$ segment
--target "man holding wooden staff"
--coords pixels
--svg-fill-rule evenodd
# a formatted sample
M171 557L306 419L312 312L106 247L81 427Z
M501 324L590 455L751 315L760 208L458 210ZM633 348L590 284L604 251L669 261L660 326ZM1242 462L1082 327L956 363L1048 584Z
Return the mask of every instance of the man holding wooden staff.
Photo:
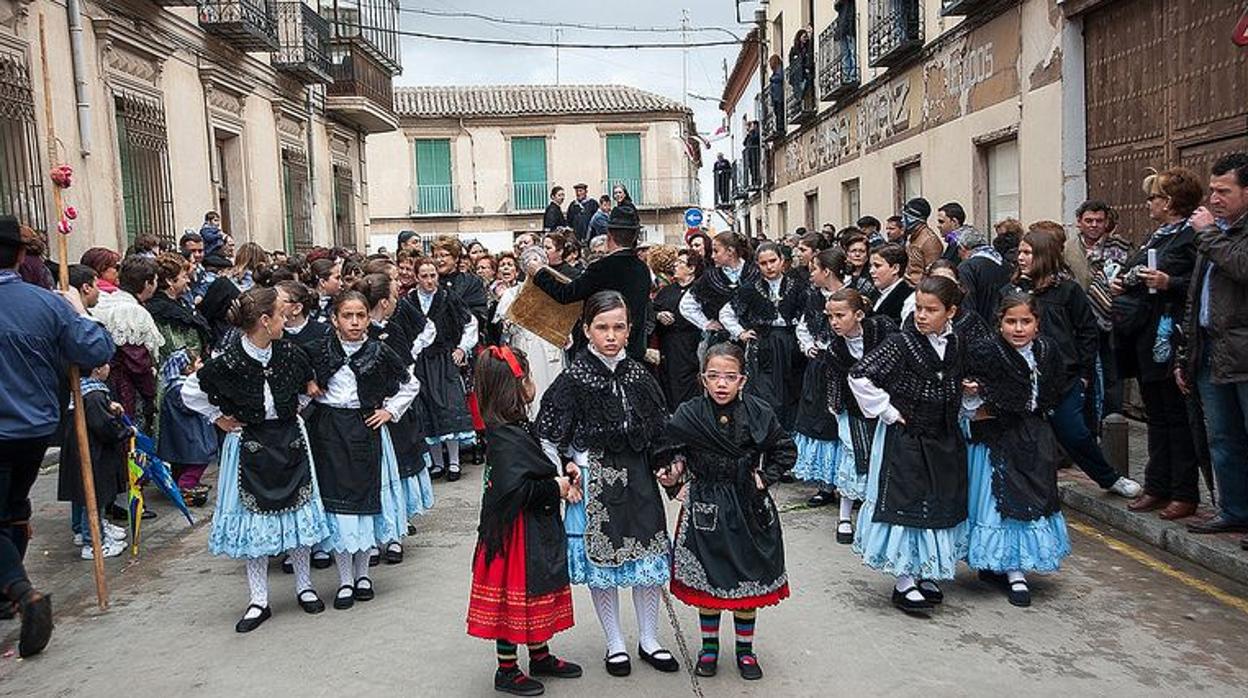
M25 256L27 242L21 226L12 216L0 216L0 594L0 603L12 604L22 620L18 654L24 658L38 653L47 645L52 629L51 600L33 588L22 563L30 536L31 507L29 494L60 419L65 400L58 395L60 379L68 363L91 368L108 362L116 348L104 328L88 317L75 288L59 295L22 281L17 271Z

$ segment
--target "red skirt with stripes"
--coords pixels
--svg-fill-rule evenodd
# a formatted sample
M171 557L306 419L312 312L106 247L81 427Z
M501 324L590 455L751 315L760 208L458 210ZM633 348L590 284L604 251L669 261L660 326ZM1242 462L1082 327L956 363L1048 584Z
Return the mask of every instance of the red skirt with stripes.
M525 644L546 642L558 632L571 628L574 623L571 591L569 586L548 594L533 597L527 593L524 518L518 516L504 545L504 552L487 562L484 548L478 543L474 556L471 594L467 617L467 633L474 637Z

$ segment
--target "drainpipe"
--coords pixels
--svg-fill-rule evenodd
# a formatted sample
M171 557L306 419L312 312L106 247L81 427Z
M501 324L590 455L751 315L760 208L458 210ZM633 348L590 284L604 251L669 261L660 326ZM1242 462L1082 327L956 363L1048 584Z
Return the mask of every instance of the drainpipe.
M310 88L305 88L306 136L307 144L307 159L309 174L309 189L311 212L315 222L315 212L318 206L317 180L313 128L315 124L314 119L314 109L312 101ZM333 241L333 222L331 221L329 226L330 232L330 241Z
M92 147L90 120L90 105L87 95L86 68L84 63L82 37L83 32L80 0L67 0L66 7L70 39L72 73L74 77L78 127L81 155L85 157L90 154Z
M470 168L472 183L472 195L473 205L471 209L465 209L461 201L459 208L467 212L475 212L480 205L478 195L478 186L475 155L475 141L471 132L465 128L464 120L461 116L458 121L459 129L460 133L467 135L469 139L470 149Z

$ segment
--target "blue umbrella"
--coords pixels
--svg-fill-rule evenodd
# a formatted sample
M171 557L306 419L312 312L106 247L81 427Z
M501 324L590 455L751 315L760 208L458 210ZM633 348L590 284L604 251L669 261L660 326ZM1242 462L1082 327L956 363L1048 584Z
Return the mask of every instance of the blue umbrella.
M173 479L170 469L166 463L157 456L155 444L151 437L136 429L134 441L134 449L132 455L136 464L143 470L145 480L153 483L184 515L190 524L194 525L194 519L182 496L181 492Z

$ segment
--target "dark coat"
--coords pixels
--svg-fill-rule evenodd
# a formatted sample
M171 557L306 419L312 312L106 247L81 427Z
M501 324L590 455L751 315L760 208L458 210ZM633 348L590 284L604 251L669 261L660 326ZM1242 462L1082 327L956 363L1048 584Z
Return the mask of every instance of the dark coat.
M914 287L904 280L895 287L870 314L887 316L900 326L901 316L905 301L914 293Z
M643 361L646 349L646 337L645 328L650 306L651 274L646 264L639 259L634 248L622 248L590 264L580 276L566 284L561 284L546 270L539 271L534 277L534 283L557 302L567 304L583 301L599 291L608 290L618 291L623 296L628 307L630 318L630 335L627 350L629 357ZM573 336L575 350L586 344L583 332Z
M1127 260L1124 266L1124 296L1134 296L1148 312L1148 318L1139 331L1129 335L1118 334L1118 368L1121 378L1137 378L1143 382L1155 382L1170 379L1172 362L1157 363L1153 359L1153 350L1161 318L1168 314L1173 320L1175 330L1180 326L1190 283L1195 268L1196 250L1194 229L1186 224L1173 234L1149 241ZM1142 282L1131 283L1134 276L1130 270L1147 266L1149 249L1156 249L1157 269L1169 275L1169 287L1152 294Z
M997 308L1000 301L1000 288L1010 282L1011 270L1005 263L998 263L992 258L981 256L973 256L963 261L958 265L957 272L958 279L965 290L965 296L961 307L974 311L984 320L991 324L995 321Z
M1184 330L1190 344L1183 353L1188 375L1195 378L1205 349L1210 352L1211 380L1217 384L1248 382L1248 214L1245 214L1224 233L1216 227L1205 228L1197 232L1195 274L1189 289ZM1210 327L1204 328L1207 338L1201 336L1200 326L1201 292L1206 276L1210 274Z
M568 206L566 221L574 230L577 238L583 245L587 243L589 238L589 223L598 209L598 200L588 196L583 203L574 199Z
M102 508L127 489L126 460L131 433L120 417L109 412L110 394L104 391L93 391L83 396L97 505ZM85 505L76 432L72 427L63 430L66 434L62 445L58 478L58 499L80 505ZM73 411L65 411L65 420L72 425Z
M562 209L552 200L546 208L543 220L543 231L551 231L557 228L567 226L567 220Z
M1090 384L1094 377L1096 360L1099 348L1099 330L1085 291L1071 278L1062 278L1055 283L1038 291L1034 291L1030 281L1024 277L1020 285L1008 284L1002 287L999 298L1016 292L1028 292L1034 297L1040 312L1040 334L1053 340L1061 358L1063 395L1077 380L1084 379Z

